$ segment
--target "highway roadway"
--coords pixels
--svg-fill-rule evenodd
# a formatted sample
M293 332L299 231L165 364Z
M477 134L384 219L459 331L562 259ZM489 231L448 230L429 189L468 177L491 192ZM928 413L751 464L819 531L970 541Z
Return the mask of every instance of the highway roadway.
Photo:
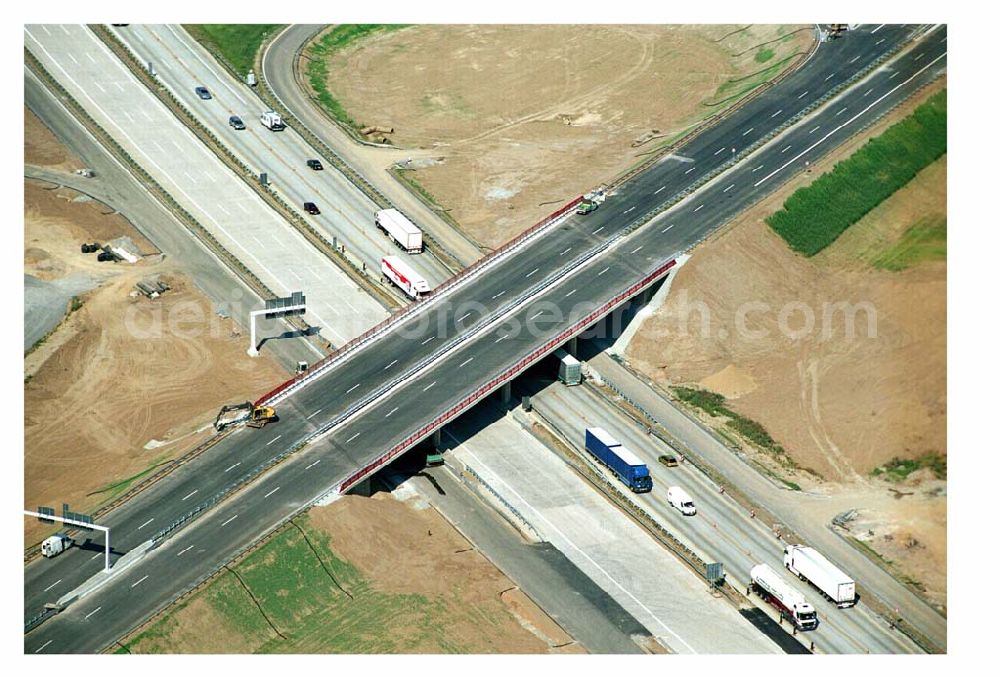
M452 276L452 272L430 253L408 256L374 225L374 213L379 207L335 168L326 166L320 171L309 170L305 160L319 156L293 128L272 132L259 123L261 112L269 109L253 88L234 80L197 41L179 26L133 24L113 29L142 63L153 62L158 82L168 88L198 120L214 133L244 163L256 171L266 171L271 185L300 215L326 236L327 240L344 246L355 258L364 262L375 281L380 280L380 258L388 254L401 255L434 287ZM228 122L231 115L238 115L246 125L245 130L235 131ZM201 100L194 91L195 86L207 86L213 99ZM320 215L309 215L303 208L304 202L314 202L321 211Z
M676 452L645 431L619 410L608 406L607 401L588 387L566 387L556 382L532 397L533 407L593 466L614 484L627 491L616 478L589 457L584 450L584 428L597 426L606 429L647 464L654 481L653 492L631 496L633 500L653 515L654 519L694 550L705 562L723 562L728 573L727 578L737 589L746 586L752 566L764 562L782 574L788 583L804 594L817 610L821 625L808 635L820 651L826 653L915 653L921 650L903 634L889 629L887 622L876 615L862 603L851 609L838 609L813 589L783 569L783 543L768 526L751 517L747 511L727 495L721 494L718 486L691 464L668 468L657 461L659 455ZM667 503L666 489L675 485L683 487L693 498L699 513L687 518Z
M761 184L715 182L586 265L574 265L573 274L552 285L512 315L523 326L531 317L537 331L514 333L507 327L485 332L443 355L416 377L406 373L456 335L467 336L465 312L475 315L473 302L480 302L486 313L509 307L509 300L554 268L551 261L567 261L630 223L622 212L642 212L669 190L650 191L629 208L623 199L631 184L588 217L572 217L496 265L489 273L472 279L452 295L431 304L397 330L360 349L319 380L279 403L280 424L260 430L240 430L222 441L212 451L109 516L114 542L123 550L133 547L184 514L192 502L213 494L242 472L273 456L324 423L352 411L386 383L402 377L407 381L334 430L322 442L295 456L264 478L267 489L245 491L230 502L242 519L202 517L167 541L147 562L161 572L143 583L150 596L130 597L117 581L26 636L26 650L33 651L52 638L45 651L89 651L106 644L117 626L89 624L85 614L107 596L121 624L135 623L169 595L166 590L179 590L225 561L238 543L246 543L377 456L489 377L512 363L512 356L527 353L594 306L590 301L610 297L655 265L702 238L731 214L773 188L783 176L799 169L791 164ZM934 74L919 63L939 65L939 56L925 54L919 60L904 56L894 70L876 74L898 73L882 86L902 88L878 95L879 103L846 117L830 106L809 123L809 128L825 120L831 131L824 142L796 156L801 160L819 157ZM43 603L66 591L95 569L78 549L54 560L35 563L25 570L25 618L33 616ZM880 53L862 31L834 43L838 62L851 54L850 46L870 60ZM664 162L637 181L679 181L686 175L672 162ZM171 543L194 546L199 558L168 559L163 554ZM756 157L779 168L783 147L773 143ZM773 95L788 84L787 96L796 99L801 83L790 77L769 92ZM823 47L805 68L821 69L812 79L824 80ZM899 41L910 31L885 27L886 34ZM739 111L726 120L730 124L746 124ZM701 171L711 170L715 155L706 157ZM845 125L833 131L834 118L845 119ZM550 313L561 313L562 321L552 321ZM859 68L866 62L860 55L853 65ZM809 129L802 125L789 138Z
M324 27L322 25L289 25L277 35L266 48L262 58L263 77L271 88L278 100L355 171L414 219L418 226L427 231L464 265L470 265L482 255L481 249L464 234L444 220L439 212L431 208L406 187L387 172L389 160L379 162L377 153L386 149L368 146L362 147L350 137L315 104L298 76L298 59L301 48Z
M124 149L225 247L277 295L286 295L294 291L304 291L309 305L306 321L321 328L323 337L339 346L388 316L386 310L312 245L215 156L144 87L85 25L30 25L25 27L25 45L51 74Z

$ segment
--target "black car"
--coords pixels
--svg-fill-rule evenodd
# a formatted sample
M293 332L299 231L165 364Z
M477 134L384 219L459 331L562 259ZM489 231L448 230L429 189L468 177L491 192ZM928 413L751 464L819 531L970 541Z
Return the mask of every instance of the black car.
M203 86L199 86L194 89L196 93L202 100L207 100L212 99L212 96L207 88Z
M312 215L316 215L320 214L320 211L316 204L312 202L304 202L304 208L306 212Z
M245 130L245 125L239 116L234 115L229 118L229 125L236 130Z
M318 171L323 169L323 166L319 160L315 159L308 159L306 163L310 169Z

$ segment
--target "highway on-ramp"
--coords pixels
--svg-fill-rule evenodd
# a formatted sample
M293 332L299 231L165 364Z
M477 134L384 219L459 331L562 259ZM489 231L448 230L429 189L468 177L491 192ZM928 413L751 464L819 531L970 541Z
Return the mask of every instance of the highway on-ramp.
M118 550L131 549L188 512L188 507L217 491L326 422L340 418L391 381L405 379L396 389L337 427L319 443L286 461L248 490L177 531L135 569L150 577L131 589L121 577L26 635L25 651L91 651L106 645L172 597L221 565L232 553L378 456L519 357L539 345L668 258L691 245L799 169L800 163L820 157L931 79L944 67L943 29L939 29L912 52L868 80L864 90L851 90L804 125L788 130L780 145L773 142L730 172L602 254L578 266L517 310L509 307L509 299L521 296L539 277L559 269L552 262L567 262L599 245L684 185L689 176L711 171L720 154L684 152L694 163L663 162L624 186L601 209L586 217L569 217L445 297L431 303L396 330L352 353L324 376L279 403L280 424L260 430L240 430L221 441L215 449L108 516ZM29 565L25 575L26 619L98 568L78 548L58 558ZM407 373L456 336L467 337L467 325L479 315L507 308L520 325L536 324L535 332L513 332L511 322L469 338L415 375ZM767 93L796 101L804 84L824 81L826 71L837 70L825 59L824 45L808 64ZM838 64L855 52L860 56L838 77L846 79L882 54L861 30L834 44L833 58ZM898 42L911 33L907 27L885 27L883 33ZM726 123L756 127L735 112ZM824 127L820 143L810 141L809 128ZM760 182L755 166L766 165L769 178ZM750 109L752 120L767 119L767 111ZM687 174L684 166L692 164L701 169Z

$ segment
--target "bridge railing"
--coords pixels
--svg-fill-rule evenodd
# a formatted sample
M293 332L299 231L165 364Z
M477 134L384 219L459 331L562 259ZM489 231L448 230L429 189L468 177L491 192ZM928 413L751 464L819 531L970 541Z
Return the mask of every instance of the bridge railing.
M664 275L677 263L671 259L625 290L621 292L549 341L525 355L512 366L495 375L491 379L474 390L446 411L392 447L378 458L359 470L341 483L338 490L342 493L405 451L500 386L534 363L625 301Z

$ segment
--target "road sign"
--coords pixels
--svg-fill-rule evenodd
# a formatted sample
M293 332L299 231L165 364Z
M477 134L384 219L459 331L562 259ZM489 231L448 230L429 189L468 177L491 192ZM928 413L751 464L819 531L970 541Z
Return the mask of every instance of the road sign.
M293 292L290 296L266 300L265 303L265 318L272 319L288 316L305 314L305 297L303 292Z
M51 507L39 506L38 513L45 515L55 515L55 509ZM46 524L52 524L56 521L52 519L46 519L42 517L38 517L39 521Z
M718 584L723 582L725 577L724 566L722 563L706 563L706 577L709 582Z
M63 518L66 520L70 520L86 524L93 524L94 521L92 515L89 515L81 513L77 513L69 510L69 505L64 503L63 506ZM92 530L93 527L80 525L76 525L83 529Z

